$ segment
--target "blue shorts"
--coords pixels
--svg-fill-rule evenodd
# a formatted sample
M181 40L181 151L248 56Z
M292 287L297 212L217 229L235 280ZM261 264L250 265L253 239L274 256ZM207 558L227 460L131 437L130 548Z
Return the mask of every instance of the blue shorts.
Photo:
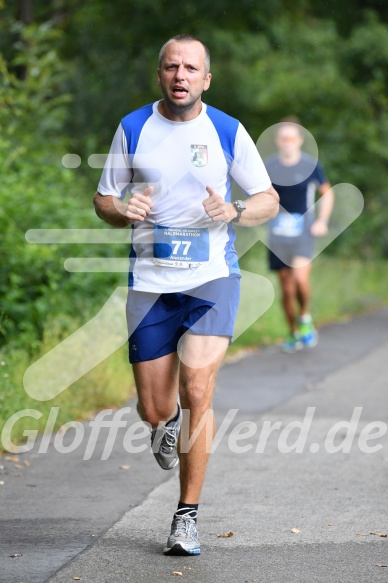
M127 310L127 320L129 339L129 359L131 363L146 361L155 359L177 351L177 346L180 338L186 331L198 335L208 335L232 337L240 296L240 274L232 274L228 277L216 279L194 289L181 292L159 294L132 290L128 291Z

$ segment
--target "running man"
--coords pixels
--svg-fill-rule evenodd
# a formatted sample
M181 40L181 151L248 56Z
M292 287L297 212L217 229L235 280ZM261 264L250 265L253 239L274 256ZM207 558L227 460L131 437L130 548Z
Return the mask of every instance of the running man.
M212 397L216 375L232 336L239 298L240 273L233 243L235 236L233 222L247 227L263 223L277 214L279 197L273 187L255 145L242 125L235 119L201 101L202 92L209 88L211 80L209 51L201 41L190 35L178 35L165 43L159 54L158 81L164 98L133 112L123 118L116 132L94 201L97 216L115 227L132 227L127 310L129 334L129 357L133 367L138 397L138 411L142 419L150 424L152 450L159 465L167 471L180 463L180 498L164 553L175 555L196 555L200 553L196 522L199 500L209 453L207 435L214 436ZM246 201L231 202L231 179L235 180L247 196ZM178 444L182 416L189 438L199 427L192 447L185 447L182 437ZM130 191L128 203L123 201L126 190ZM198 425L205 414L206 423Z
M328 229L329 220L334 204L334 194L319 162L302 151L304 139L302 127L296 118L286 118L277 126L276 143L279 152L266 160L265 165L272 182L280 197L280 212L269 224L269 268L278 273L282 296L282 303L290 332L289 336L282 346L283 351L292 353L305 347L314 347L318 341L318 333L315 328L309 311L311 293L310 282L311 260L313 253L314 237L326 236ZM316 189L320 195L326 195L320 200L319 213L315 218L314 208Z

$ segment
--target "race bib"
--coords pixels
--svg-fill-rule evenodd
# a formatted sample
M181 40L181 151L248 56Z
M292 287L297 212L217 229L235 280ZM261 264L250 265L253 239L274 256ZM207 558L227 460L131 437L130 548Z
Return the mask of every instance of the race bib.
M154 225L154 263L160 265L168 267L189 268L194 268L199 266L209 260L209 232L207 228L165 227L166 226Z
M280 212L275 218L271 226L271 232L273 235L287 237L296 237L302 235L304 226L304 215L297 213L288 213Z

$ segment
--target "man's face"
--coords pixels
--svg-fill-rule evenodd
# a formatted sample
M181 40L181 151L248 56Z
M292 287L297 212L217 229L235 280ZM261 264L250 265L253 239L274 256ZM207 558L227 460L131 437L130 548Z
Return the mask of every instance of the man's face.
M304 141L296 124L290 124L281 125L277 134L276 139L276 144L281 153L289 156L298 153L301 149Z
M160 69L158 69L158 83L162 90L166 104L174 113L182 113L191 109L195 103L199 100L203 91L207 90L210 84L211 74L205 72L205 51L201 43L196 41L190 42L184 42L172 41L167 45Z

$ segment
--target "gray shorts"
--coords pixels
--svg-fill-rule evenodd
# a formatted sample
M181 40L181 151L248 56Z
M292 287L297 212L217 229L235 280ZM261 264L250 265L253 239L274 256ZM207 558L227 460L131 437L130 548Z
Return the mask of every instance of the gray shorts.
M277 271L286 267L292 267L295 258L300 256L311 260L314 250L314 238L311 233L311 227L315 217L311 213L301 214L282 211L269 223L269 235L268 239L269 255L269 266L271 270Z
M295 237L278 237L280 238L270 237L269 242L270 247L269 252L269 266L271 270L277 271L286 267L291 267L296 256L297 257L304 257L310 259L312 258L314 250L314 238L309 232L305 232L301 236Z

